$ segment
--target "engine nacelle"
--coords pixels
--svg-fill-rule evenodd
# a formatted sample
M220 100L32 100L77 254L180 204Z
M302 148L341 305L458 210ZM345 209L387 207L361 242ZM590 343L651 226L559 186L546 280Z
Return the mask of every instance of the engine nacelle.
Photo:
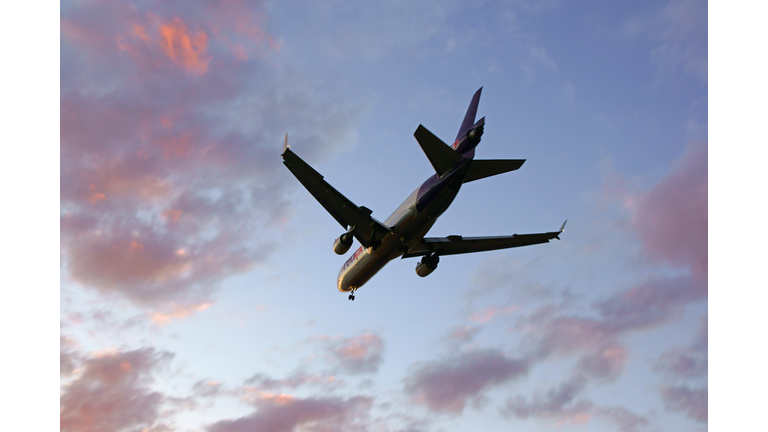
M478 127L470 130L467 134L467 138L471 143L475 145L480 142L482 136L484 131L484 125L481 125Z
M344 233L334 241L333 250L336 254L341 255L345 254L350 248L353 242L353 235L350 233Z
M439 260L438 256L430 257L425 256L421 259L417 265L415 270L417 274L421 277L425 277L432 273L437 267Z

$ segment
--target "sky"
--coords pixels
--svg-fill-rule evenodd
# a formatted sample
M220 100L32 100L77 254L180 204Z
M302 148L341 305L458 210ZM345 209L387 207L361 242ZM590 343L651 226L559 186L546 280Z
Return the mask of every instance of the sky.
M505 431L704 431L708 429L708 9L705 1L600 2L518 1L477 2L439 1L342 2L338 1L81 1L60 3L60 305L60 427L62 431ZM554 231L568 218L563 240L523 248L446 257L426 279L415 275L416 260L395 260L358 291L354 303L335 289L336 275L347 257L333 254L331 244L343 231L282 164L280 153L285 133L293 150L355 204L367 206L382 221L434 171L412 135L420 123L447 142L453 141L473 92L483 86L477 118L486 116L486 128L476 158L527 160L520 170L467 184L429 234L477 236Z

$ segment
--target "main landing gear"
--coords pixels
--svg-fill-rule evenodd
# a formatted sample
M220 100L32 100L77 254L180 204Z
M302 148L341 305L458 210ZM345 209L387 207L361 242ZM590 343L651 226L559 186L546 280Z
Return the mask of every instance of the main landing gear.
M355 294L356 289L354 288L353 287L352 292L348 297L349 300L354 301L355 297L354 292Z

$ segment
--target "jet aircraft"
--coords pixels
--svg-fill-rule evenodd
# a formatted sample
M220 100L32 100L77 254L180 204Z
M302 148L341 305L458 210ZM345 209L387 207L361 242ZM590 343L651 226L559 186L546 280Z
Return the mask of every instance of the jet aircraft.
M287 133L283 146L283 163L316 199L346 231L334 240L333 249L336 254L345 255L356 238L361 245L343 265L337 279L337 290L350 293L348 299L355 300L355 292L388 263L398 257L405 258L422 257L416 266L416 273L424 278L436 269L441 256L517 247L545 243L556 238L564 231L565 221L559 231L552 232L491 237L464 237L457 235L442 237L425 237L440 215L444 213L457 195L462 185L469 182L515 170L522 166L524 159L501 160L474 159L475 149L483 135L485 118L474 122L482 87L473 96L454 143L450 147L420 124L414 135L436 172L422 184L383 222L371 217L372 211L364 206L357 206L324 180L322 176L293 152L287 144Z

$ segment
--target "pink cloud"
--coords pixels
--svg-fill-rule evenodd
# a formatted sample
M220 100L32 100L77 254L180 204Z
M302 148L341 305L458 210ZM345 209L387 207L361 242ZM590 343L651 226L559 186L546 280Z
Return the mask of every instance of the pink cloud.
M576 368L578 371L592 377L614 380L620 375L628 358L628 349L625 347L615 342L608 342L597 348L594 352L583 355L578 361Z
M592 350L606 342L614 339L615 335L606 328L601 321L590 318L585 318L569 316L550 316L545 319L540 317L529 326L530 337L534 339L533 350L536 358L544 358L554 355L566 355L581 351Z
M62 335L60 338L60 375L65 376L71 375L75 370L80 362L80 357L76 350L77 342L73 339Z
M521 397L510 399L502 410L502 415L526 419L530 417L553 419L560 424L571 423L585 423L589 421L593 408L593 403L586 401L575 401L583 390L587 381L582 377L576 376L562 384L556 389L552 389L543 395L535 395L531 401Z
M195 311L199 305L210 303L223 278L248 271L263 262L279 244L275 228L291 215L288 192L299 185L288 180L290 175L279 163L279 138L288 130L298 130L293 144L306 147L305 155L309 160L344 141L357 117L352 106L339 99L330 87L318 85L284 65L276 68L263 66L269 62L280 63L265 27L269 20L261 3L191 1L178 5L159 2L146 11L127 1L75 3L62 14L61 93L61 247L64 273L86 287L107 294L117 294L164 316L188 316L174 311ZM235 44L243 49L236 56L231 49ZM242 53L248 51L250 60L244 62Z
M675 411L680 411L684 413L688 416L700 422L706 422L708 419L708 388L690 388L686 386L666 386L662 388L661 393L665 408Z
M609 331L623 332L630 330L649 328L667 322L681 312L685 305L706 299L708 294L708 288L706 280L699 280L687 277L680 278L651 280L645 283L637 285L595 304L603 319L603 323L608 327Z
M323 374L310 374L300 371L282 379L275 379L260 373L253 376L245 381L245 386L251 386L261 391L271 391L289 389L291 390L306 386L316 386L328 389L342 383L335 375Z
M419 363L406 379L405 390L414 402L425 406L433 412L460 414L468 402L478 401L486 390L519 377L527 373L529 365L526 360L511 358L501 352L493 350L484 350L463 353L438 361Z
M600 314L595 318L562 313L558 308L548 307L541 308L522 320L518 327L526 333L526 341L532 358L541 361L554 356L578 356L577 370L593 378L613 380L620 375L629 356L628 350L617 341L628 333L657 327L668 322L680 314L686 305L706 299L707 293L706 283L686 277L681 278L654 280L635 286L595 303L592 307Z
M350 374L371 373L375 373L383 361L384 341L379 335L369 333L365 334L331 341L328 345L328 351L337 370Z
M639 416L622 407L601 407L581 397L588 383L586 376L577 374L561 384L557 388L551 389L544 393L538 393L529 399L521 397L511 398L500 411L504 417L514 417L522 419L534 418L552 421L558 426L569 424L585 424L596 418L602 418L614 424L621 432L635 432L649 422L645 417Z
M476 335L480 333L481 329L480 327L458 326L454 326L447 338L450 341L461 343L466 343L472 341Z
M637 431L649 423L648 419L646 417L635 414L622 407L609 407L607 408L600 408L595 411L595 415L605 418L617 426L618 430L625 432L635 432Z
M153 381L152 375L158 368L170 361L173 355L166 352L157 352L150 348L140 350L107 352L84 358L81 364L82 370L78 377L63 387L60 402L60 426L62 431L93 432L102 432L151 427L161 419L161 406L164 400L163 394L148 388Z
M161 45L164 51L175 63L183 65L186 69L198 73L206 73L211 56L207 56L208 36L204 31L197 31L194 36L190 35L183 20L175 16L173 21L164 23L160 25L159 30L161 37Z
M156 311L151 314L151 319L154 324L163 325L170 323L172 321L185 318L197 312L203 311L212 306L213 302L205 302L203 303L184 306L174 304L172 307L165 311Z
M689 266L694 277L705 280L708 268L708 161L706 145L691 145L676 164L675 170L650 190L637 196L635 200L632 222L639 234L644 248L650 256L677 266Z
M662 353L654 367L654 371L663 373L672 378L683 378L681 379L706 377L708 370L708 318L704 315L699 331L697 332L696 339L692 345L684 348L676 348Z
M356 396L345 399L334 397L300 398L296 397L276 397L266 396L254 401L258 409L250 415L233 420L225 420L214 423L206 428L210 432L290 432L302 427L311 425L314 430L348 430L364 420L373 403L373 399L362 396Z
M490 306L482 310L474 313L470 315L469 319L477 323L484 323L489 321L495 317L499 315L512 313L518 309L518 306L513 306L501 308L498 308L494 306Z

